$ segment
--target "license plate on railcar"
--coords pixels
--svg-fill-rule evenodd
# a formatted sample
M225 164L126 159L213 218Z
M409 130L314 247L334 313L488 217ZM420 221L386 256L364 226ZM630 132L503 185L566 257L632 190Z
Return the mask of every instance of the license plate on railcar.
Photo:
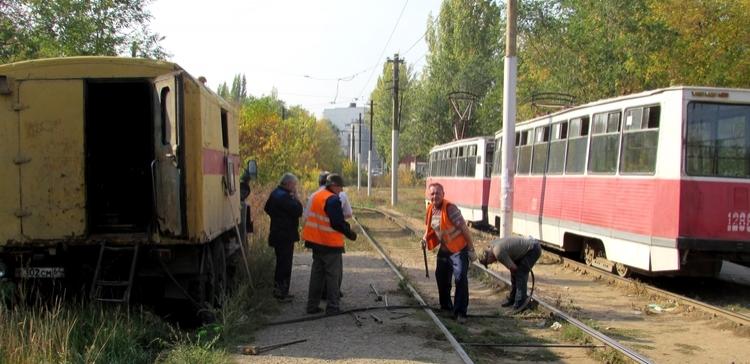
M63 278L65 275L64 268L60 267L26 267L22 268L16 268L16 276L22 278L33 278L44 279Z

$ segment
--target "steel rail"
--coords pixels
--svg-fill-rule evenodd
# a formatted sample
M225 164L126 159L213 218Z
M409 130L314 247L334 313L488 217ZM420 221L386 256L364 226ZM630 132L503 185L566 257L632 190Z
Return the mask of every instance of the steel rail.
M650 294L673 300L702 311L715 317L721 317L730 321L740 327L746 326L750 326L750 316L728 310L703 302L675 293L644 283L640 282L645 290ZM636 284L635 280L628 278L622 277L616 274L599 269L595 267L589 266L584 263L568 258L549 250L544 250L543 253L553 255L564 263L575 267L592 275L597 274L604 278L612 279L625 284ZM486 232L474 229L473 232L489 239L495 239L497 237Z
M409 283L390 259L383 249L367 232L357 219L355 216L353 219L360 227L363 234L386 262L393 271L409 290L413 297L418 301L420 305L427 306L426 303L413 286ZM438 327L454 349L463 362L467 364L473 364L472 360L465 351L461 345L429 307L423 307L424 310Z
M714 316L720 316L740 326L745 326L750 325L750 317L740 313L734 312L678 294L643 283L641 283L648 293L658 295L680 302L685 305L691 306ZM632 284L636 284L634 280L622 277L613 273L607 272L574 260L555 254L555 256L560 258L565 264L569 264L590 274L598 274L607 278L616 280L621 283ZM549 253L554 254L554 252Z
M638 363L653 363L650 359L623 345L617 341L590 327L559 309L552 305L534 296L534 300L551 312L567 321L606 345L618 351L624 355ZM496 272L486 268L477 262L473 262L473 266L483 271L493 277L504 282L510 286L511 281L501 276Z
M616 350L636 362L647 364L653 363L650 359L623 345L615 340L588 326L552 305L545 302L535 297L534 300L547 309L601 342L606 345ZM510 287L511 281L501 276L497 272L487 269L477 262L473 262L473 266L483 271L493 277L504 282ZM398 222L396 218L385 212L375 209L363 208L366 210L382 214L401 227L410 231L414 234L416 234L415 230Z

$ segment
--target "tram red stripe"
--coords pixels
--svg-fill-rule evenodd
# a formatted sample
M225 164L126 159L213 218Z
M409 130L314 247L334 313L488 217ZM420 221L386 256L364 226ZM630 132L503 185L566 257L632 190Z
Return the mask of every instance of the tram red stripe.
M221 150L216 150L204 148L202 152L203 172L204 175L221 175L225 174L225 168L224 161L225 151ZM230 154L229 157L235 165L235 174L240 174L240 159L238 154Z

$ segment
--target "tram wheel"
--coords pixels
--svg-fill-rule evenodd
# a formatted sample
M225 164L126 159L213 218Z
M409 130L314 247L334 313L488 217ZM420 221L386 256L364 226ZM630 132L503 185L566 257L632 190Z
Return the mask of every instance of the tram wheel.
M628 266L621 263L615 263L615 265L614 269L617 274L622 277L627 277L630 275L631 271L629 267Z

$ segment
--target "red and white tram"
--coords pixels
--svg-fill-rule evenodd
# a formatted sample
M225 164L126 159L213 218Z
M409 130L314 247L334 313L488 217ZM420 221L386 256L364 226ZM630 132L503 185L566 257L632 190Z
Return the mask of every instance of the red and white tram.
M513 229L515 233L535 236L549 246L565 251L581 252L587 263L625 275L632 270L656 274L715 275L720 268L722 258L747 265L750 261L750 90L697 87L672 87L599 101L553 113L518 124L515 137L516 171L514 182ZM490 223L500 226L500 151L494 160L488 212ZM501 149L502 131L495 134L497 149Z
M426 187L433 183L441 183L445 189L445 198L459 207L465 220L471 223L487 223L487 210L490 187L490 174L494 148L494 139L489 136L462 139L431 148L428 168L429 176L426 181Z

